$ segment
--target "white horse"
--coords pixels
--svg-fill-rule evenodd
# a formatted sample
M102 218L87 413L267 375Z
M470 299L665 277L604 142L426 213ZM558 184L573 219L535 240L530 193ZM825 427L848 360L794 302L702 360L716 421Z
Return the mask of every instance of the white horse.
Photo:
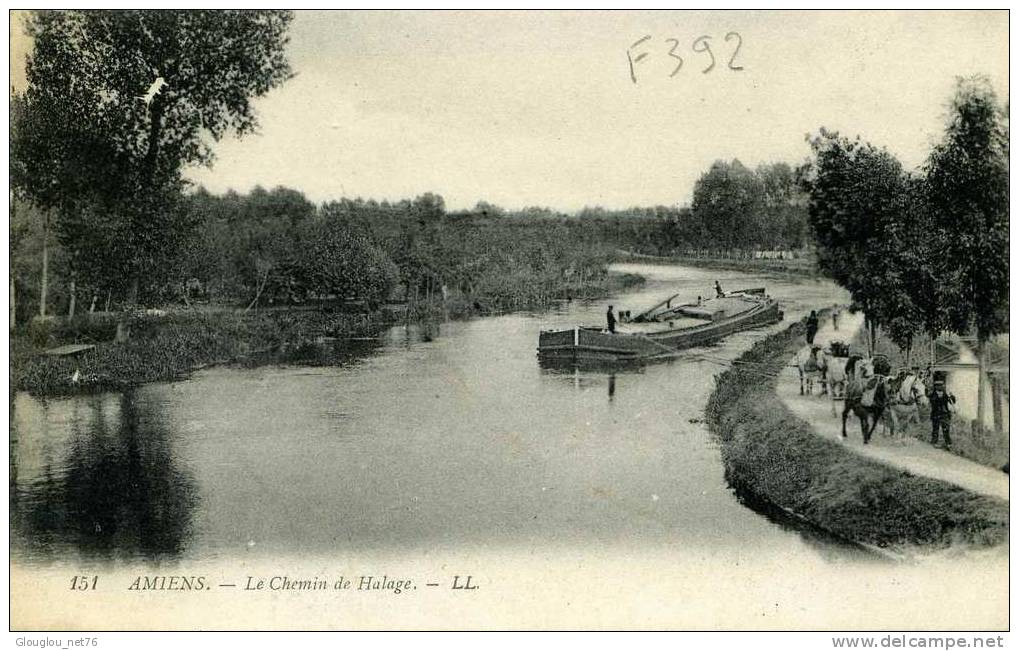
M822 395L826 394L825 381L825 365L827 360L819 345L806 345L797 354L795 360L799 372L800 384L800 394L812 395L814 381L820 382L822 388Z
M915 373L907 372L903 377L892 379L889 395L889 401L886 411L885 431L888 436L895 437L896 433L901 431L901 439L905 440L905 430L912 423L920 424L919 406L927 404L926 389L922 378Z
M825 379L832 406L832 415L837 416L835 402L839 400L844 400L849 379L847 371L847 367L850 357L836 357L827 352L825 354Z

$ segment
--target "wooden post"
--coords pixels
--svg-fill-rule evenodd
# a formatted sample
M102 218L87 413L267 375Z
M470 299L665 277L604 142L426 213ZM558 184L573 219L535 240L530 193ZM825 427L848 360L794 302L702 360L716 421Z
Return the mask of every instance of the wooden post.
M986 383L985 360L986 347L984 341L978 337L977 349L978 365L978 389L977 416L978 432L982 432L985 424L986 401L985 397Z
M992 405L992 413L994 428L995 432L999 435L1003 433L1002 396L1001 377L996 373L989 374L989 378L991 387Z

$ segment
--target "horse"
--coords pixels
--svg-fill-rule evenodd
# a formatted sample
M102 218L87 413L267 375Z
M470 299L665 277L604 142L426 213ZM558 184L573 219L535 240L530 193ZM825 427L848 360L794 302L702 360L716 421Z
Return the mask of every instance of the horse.
M887 402L887 380L883 375L875 374L873 360L853 357L847 367L847 376L850 378L846 386L844 406L842 416L842 437L847 439L846 426L846 421L850 412L854 413L860 421L864 445L868 444L872 434L885 410ZM866 390L871 387L871 383L875 383L874 389L874 398L872 404L868 406L863 404L863 396Z
M923 378L916 373L907 371L902 373L889 383L889 398L886 411L886 420L885 425L889 436L894 437L899 429L900 420L904 421L902 425L903 434L907 426L912 422L920 424L919 406L927 404L927 394Z
M822 395L827 392L825 385L824 375L826 360L825 356L821 351L821 347L817 345L806 345L797 354L795 360L798 369L800 381L800 395L812 395L814 379L822 384Z
M835 402L844 399L849 378L848 369L851 358L848 356L835 356L829 353L825 353L825 381L827 385L828 392L831 399L832 416L837 416ZM856 359L861 359L859 355L855 355Z

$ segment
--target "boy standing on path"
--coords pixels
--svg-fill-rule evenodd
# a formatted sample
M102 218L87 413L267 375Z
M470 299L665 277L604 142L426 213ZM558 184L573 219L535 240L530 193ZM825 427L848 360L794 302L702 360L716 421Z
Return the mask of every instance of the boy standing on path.
M944 436L944 445L939 447L947 449L951 446L950 427L952 414L956 400L954 396L946 391L944 380L936 380L933 390L929 397L930 403L932 430L931 444L937 446L939 437L939 427Z

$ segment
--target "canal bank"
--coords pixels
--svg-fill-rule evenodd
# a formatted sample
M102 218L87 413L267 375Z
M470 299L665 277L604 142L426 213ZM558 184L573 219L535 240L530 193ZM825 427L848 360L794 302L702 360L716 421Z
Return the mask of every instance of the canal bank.
M811 424L797 417L776 394L777 379L803 341L804 326L803 321L758 342L716 378L716 385L706 408L709 426L720 442L727 480L737 489L844 539L885 548L927 547L942 548L958 543L976 546L992 546L1008 540L1008 502L935 479L918 476L854 453L838 442L818 436Z
M197 370L220 365L256 366L274 363L342 364L366 355L379 346L380 334L392 327L411 324L437 329L437 324L519 311L551 309L580 295L588 300L636 289L646 281L640 274L612 273L601 279L571 288L561 287L538 302L493 301L486 297L452 294L446 299L383 306L368 312L350 312L334 306L308 307L290 306L250 311L227 306L175 307L138 313L129 317L130 340L123 342L113 341L120 314L84 315L72 320L54 320L48 324L11 337L11 383L15 391L27 391L37 396L57 396L132 389L147 383L188 379ZM88 348L74 355L47 355L47 351L63 344L88 344ZM551 298L557 292L570 298Z
M707 270L737 271L747 273L787 274L811 278L820 276L815 260L808 258L735 258L690 256L686 255L658 256L620 250L618 254L621 261L649 264L676 265L699 268Z

